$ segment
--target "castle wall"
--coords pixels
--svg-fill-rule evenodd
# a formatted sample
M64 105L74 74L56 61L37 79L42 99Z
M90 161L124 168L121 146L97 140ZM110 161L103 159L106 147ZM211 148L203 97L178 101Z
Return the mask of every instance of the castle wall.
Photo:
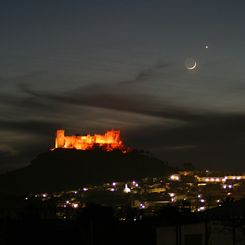
M65 136L65 132L62 128L61 130L57 130L56 135L55 148L73 148L81 150L87 150L92 148L96 145L98 145L108 151L110 151L114 149L121 149L123 148L123 144L120 138L120 130L114 130L108 131L103 135L96 134L91 136L92 135L80 136Z
M65 131L62 129L56 131L56 135L55 148L63 148L65 145L65 138L64 134L65 136Z

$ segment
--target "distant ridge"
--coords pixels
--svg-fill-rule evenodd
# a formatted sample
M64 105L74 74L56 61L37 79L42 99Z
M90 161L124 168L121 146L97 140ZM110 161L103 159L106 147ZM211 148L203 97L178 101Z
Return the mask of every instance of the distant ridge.
M67 190L81 187L88 184L98 184L113 181L129 180L147 177L151 177L164 176L172 172L174 169L168 166L160 160L151 156L135 151L130 152L125 154L120 151L113 151L109 152L96 149L84 151L73 149L55 149L55 150L39 154L34 160L32 160L30 165L24 168L1 175L0 176L0 192L15 194L46 192Z

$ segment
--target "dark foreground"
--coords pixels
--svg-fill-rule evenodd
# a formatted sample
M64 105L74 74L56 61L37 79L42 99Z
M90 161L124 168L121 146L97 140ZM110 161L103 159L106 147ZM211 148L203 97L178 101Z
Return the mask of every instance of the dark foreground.
M62 244L66 245L79 244L89 245L104 244L115 244L119 245L132 244L155 244L155 230L151 225L141 224L118 224L94 223L93 222L87 223L83 223L72 221L58 221L60 220L52 221L38 221L31 220L27 221L1 221L0 245L15 244Z

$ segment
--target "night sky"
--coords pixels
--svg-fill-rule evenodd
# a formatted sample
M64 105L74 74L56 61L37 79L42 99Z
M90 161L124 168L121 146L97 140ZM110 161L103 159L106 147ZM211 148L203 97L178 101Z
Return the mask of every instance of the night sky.
M172 165L179 165L184 162L191 162L198 168L244 170L245 156L245 0L194 0L190 1L182 0L100 0L65 0L7 1L2 0L0 4L0 67L0 172L24 166L39 153L47 150L54 145L55 129L64 128L68 134L104 133L107 129L121 129L122 137L126 145L148 151ZM186 69L192 66L191 62L196 62L197 66L192 70Z

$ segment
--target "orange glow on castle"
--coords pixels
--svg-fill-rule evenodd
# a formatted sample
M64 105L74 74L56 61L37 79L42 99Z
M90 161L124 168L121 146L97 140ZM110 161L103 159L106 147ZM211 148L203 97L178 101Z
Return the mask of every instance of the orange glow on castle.
M72 148L80 150L89 150L94 148L95 147L99 147L107 151L120 150L123 152L127 152L126 148L123 143L120 137L120 130L112 130L108 131L103 135L96 134L92 135L89 134L84 136L79 135L65 136L65 130L61 129L60 129L56 131L55 148Z

